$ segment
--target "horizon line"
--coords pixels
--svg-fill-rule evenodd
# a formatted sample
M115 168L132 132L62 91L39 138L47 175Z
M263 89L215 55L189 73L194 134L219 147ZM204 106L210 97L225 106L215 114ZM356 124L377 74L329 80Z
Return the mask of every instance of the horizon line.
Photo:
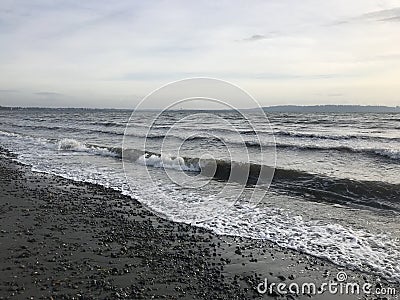
M300 108L321 107L329 107L333 106L340 107L345 107L376 108L392 108L396 109L400 108L400 105L393 106L383 105L371 105L349 104L315 104L309 105L287 104L281 104L281 105L259 106L263 109L270 108L281 108L286 107L291 108L296 107ZM57 107L41 106L6 106L0 105L0 109L8 108L15 109L71 109L94 110L131 110L135 108L101 107L71 107L61 106ZM190 108L192 109L184 108L179 109L173 109L173 111L185 110L194 111L192 110L205 111L212 111L214 110L219 111L226 111L231 109L200 109ZM158 108L150 108L146 109L138 109L141 111L158 111L163 110ZM258 108L237 108L240 110L253 110Z

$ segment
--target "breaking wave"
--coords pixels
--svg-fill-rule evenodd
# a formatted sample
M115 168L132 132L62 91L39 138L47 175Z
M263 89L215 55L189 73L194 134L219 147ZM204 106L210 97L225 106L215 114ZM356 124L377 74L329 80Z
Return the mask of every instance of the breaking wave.
M106 147L89 144L83 143L74 139L70 139L66 138L67 139L63 139L58 142L58 150L70 151L81 152L85 152L90 154L115 157L120 157L120 151L118 148Z
M264 182L274 174L272 188L282 190L292 194L301 195L307 194L310 201L323 202L354 207L389 210L400 212L400 185L392 184L383 182L363 181L344 179L309 173L303 171L275 168L258 164L219 160L201 160L195 157L179 157L134 149L123 149L119 147L109 147L82 143L72 139L64 139L59 142L59 150L85 152L92 154L112 157L156 168L172 169L189 172L200 172L204 175L220 180L237 182L251 186Z

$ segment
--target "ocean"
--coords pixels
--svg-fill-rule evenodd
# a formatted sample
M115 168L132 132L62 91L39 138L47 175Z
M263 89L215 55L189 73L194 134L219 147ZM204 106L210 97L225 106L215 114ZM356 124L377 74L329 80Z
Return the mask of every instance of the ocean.
M197 111L179 110L160 113L156 111L138 111L132 116L130 110L46 109L0 110L0 145L16 154L18 161L31 166L34 171L49 173L74 180L94 183L117 190L136 199L150 210L168 219L209 229L218 234L268 240L281 246L326 259L338 265L380 276L394 282L400 281L400 115L393 113L267 113L267 119L249 111L246 121L235 111ZM266 170L266 181L258 181L264 166ZM234 177L234 169L240 171Z

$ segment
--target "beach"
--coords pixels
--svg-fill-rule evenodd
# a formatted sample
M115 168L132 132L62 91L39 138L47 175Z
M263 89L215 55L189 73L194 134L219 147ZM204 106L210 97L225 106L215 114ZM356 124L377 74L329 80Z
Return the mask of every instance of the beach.
M1 196L0 221L1 226L0 241L0 268L1 272L0 299L227 299L248 299L278 297L308 299L310 295L281 295L277 292L261 294L257 291L257 286L264 281L279 283L301 282L313 282L317 284L334 278L339 271L346 271L349 280L360 283L369 282L376 286L382 285L395 287L370 275L346 270L326 261L280 247L269 242L242 238L216 235L206 230L165 220L153 214L138 202L116 191L96 185L71 181L60 177L31 171L29 167L12 161L12 155L3 149L0 160ZM314 297L318 299L356 299L361 297L375 299L380 297L373 295L332 295L325 293Z

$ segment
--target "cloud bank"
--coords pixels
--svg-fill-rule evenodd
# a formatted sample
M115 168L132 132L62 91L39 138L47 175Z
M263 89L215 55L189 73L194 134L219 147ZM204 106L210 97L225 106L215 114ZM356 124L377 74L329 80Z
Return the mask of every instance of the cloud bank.
M400 47L398 40L400 33L400 9L398 1L383 0L293 1L206 1L202 3L174 1L141 2L124 0L112 3L108 1L18 1L4 0L0 5L0 61L2 68L0 83L0 105L48 106L133 107L141 97L168 82L188 77L205 76L228 80L246 89L264 105L287 104L312 104L337 103L399 105Z

